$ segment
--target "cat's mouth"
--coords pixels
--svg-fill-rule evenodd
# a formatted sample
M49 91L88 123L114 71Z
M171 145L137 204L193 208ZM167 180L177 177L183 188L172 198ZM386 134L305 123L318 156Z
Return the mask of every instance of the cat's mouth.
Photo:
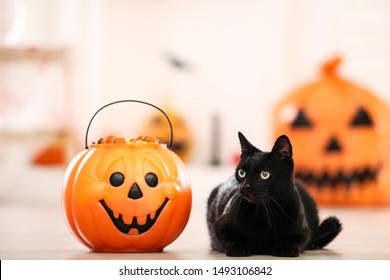
M241 196L247 201L250 203L252 203L256 204L258 201L258 196L254 194L251 194L248 187L241 187L239 191Z
M335 174L331 175L326 171L319 174L309 171L303 171L299 170L295 172L295 177L300 180L307 184L315 185L319 188L328 187L334 188L342 185L348 188L355 184L360 184L364 183L375 182L377 179L380 169L379 167L373 168L367 167L362 169L357 169L349 172L341 171Z

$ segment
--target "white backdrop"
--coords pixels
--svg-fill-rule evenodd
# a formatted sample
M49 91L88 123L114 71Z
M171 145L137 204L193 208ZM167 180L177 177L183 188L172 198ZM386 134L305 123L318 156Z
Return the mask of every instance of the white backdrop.
M388 77L390 70L390 1L380 0L365 0L357 1L341 0L323 1L319 0L277 1L253 0L214 0L208 1L186 0L146 0L142 1L108 0L83 1L15 0L26 11L23 22L19 22L19 29L10 36L14 43L53 44L66 44L73 48L74 87L73 110L69 115L69 120L76 130L80 138L80 149L83 145L82 139L88 120L97 108L107 102L118 99L141 99L162 106L170 105L182 114L194 131L196 144L194 161L205 162L210 160L211 138L211 119L214 114L220 115L222 139L221 146L223 161L229 161L238 147L237 131L242 131L252 142L266 150L271 147L271 111L276 102L295 88L316 78L321 64L335 54L342 54L345 60L340 69L343 75L374 91L386 101L390 102L390 83ZM137 136L137 128L147 115L137 105L130 108L114 110L96 121L92 134L98 137L112 128L127 137ZM168 63L167 55L172 55L190 65L186 70L179 70Z

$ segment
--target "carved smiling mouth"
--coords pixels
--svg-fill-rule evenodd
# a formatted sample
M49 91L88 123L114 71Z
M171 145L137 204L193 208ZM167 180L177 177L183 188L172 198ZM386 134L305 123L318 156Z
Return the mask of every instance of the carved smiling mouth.
M348 173L341 171L334 175L329 175L326 171L321 174L317 175L310 171L298 171L295 173L295 177L300 180L306 183L315 185L319 188L328 187L335 188L336 186L343 185L347 188L349 188L354 184L361 184L367 182L376 182L380 169L379 167L375 168L370 168L368 167L360 170L355 170Z
M148 214L147 219L145 224L141 225L138 224L137 217L133 217L132 223L130 224L126 224L123 220L122 214L119 215L118 218L115 218L113 212L107 205L104 200L105 199L100 200L100 202L110 217L117 229L123 233L128 234L131 229L137 229L139 234L141 234L147 231L153 226L163 209L169 201L166 197L163 203L157 210L155 214L155 217L152 219L150 214Z

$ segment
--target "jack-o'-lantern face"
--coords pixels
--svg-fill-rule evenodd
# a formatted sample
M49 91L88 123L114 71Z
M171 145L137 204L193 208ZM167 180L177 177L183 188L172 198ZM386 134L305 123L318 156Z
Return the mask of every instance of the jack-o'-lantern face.
M184 162L189 161L193 147L193 142L192 135L187 123L181 116L176 113L172 111L168 111L172 125L174 133L172 149ZM162 114L156 114L151 116L151 117L143 128L143 134L153 135L164 143L168 143L170 135L170 128L166 120Z
M319 81L302 88L291 95L277 106L275 114L275 136L284 133L288 135L294 147L295 176L306 184L313 195L320 204L359 205L382 204L390 201L389 175L390 171L388 159L390 144L390 109L367 91L337 77L335 69L340 60L334 60L324 66L324 77Z
M174 183L170 181L169 174L164 170L165 166L161 158L152 153L146 156L138 158L135 152L137 160L133 161L127 161L125 157L113 158L113 154L107 156L114 159L111 163L107 159L108 167L101 163L103 170L96 170L104 176L99 178L96 173L95 178L106 183L103 187L103 191L98 188L93 190L98 191L97 196L103 193L109 195L101 197L99 201L106 211L116 228L123 233L133 235L141 234L150 230L158 219L168 202L169 198L174 199L174 195L175 188ZM105 161L106 154L101 161ZM158 163L160 161L161 169Z
M188 220L191 207L191 192L189 182L182 163L174 153L161 144L138 141L133 143L103 144L96 144L79 155L69 167L64 186L63 205L66 218L69 226L77 238L88 247L95 251L137 252L150 251L160 251L180 235Z

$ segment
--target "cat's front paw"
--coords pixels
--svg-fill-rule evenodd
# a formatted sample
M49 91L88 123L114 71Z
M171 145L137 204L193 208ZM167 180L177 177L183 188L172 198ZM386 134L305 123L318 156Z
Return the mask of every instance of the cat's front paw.
M251 254L250 250L249 248L245 246L235 245L228 245L226 251L226 255L230 257L241 257L250 256Z
M301 251L298 246L291 244L283 244L285 245L280 245L275 247L272 252L272 255L282 257L298 257Z

